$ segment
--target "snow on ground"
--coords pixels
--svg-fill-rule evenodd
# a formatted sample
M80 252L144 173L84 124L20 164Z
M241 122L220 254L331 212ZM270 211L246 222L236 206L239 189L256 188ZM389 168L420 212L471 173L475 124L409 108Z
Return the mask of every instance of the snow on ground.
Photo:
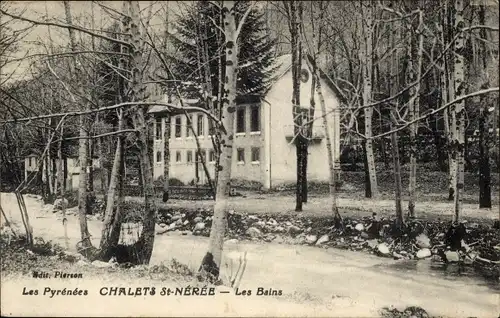
M98 291L101 286L127 284L123 281L103 282L103 278L93 278L67 283L74 287L88 288L91 293L85 299L70 297L58 298L30 297L28 305L26 296L21 296L22 286L42 287L48 284L48 280L18 279L2 278L2 295L2 313L18 313L56 316L67 315L131 315L156 316L160 315L245 316L341 316L374 317L382 307L393 305L401 309L411 305L424 307L430 314L451 317L496 317L500 311L500 297L497 291L472 278L464 277L448 278L438 272L430 272L425 261L418 263L414 270L403 270L390 267L395 261L357 252L301 246L289 246L270 243L262 244L239 241L226 244L223 263L236 264L243 253L247 252L248 264L239 289L252 289L254 296L236 296L232 294L219 294L213 298L173 297L119 297L99 296ZM208 244L208 238L188 236L173 233L157 236L151 264L157 264L174 258L196 270ZM64 246L64 233L59 213L44 211L42 202L32 197L25 196L26 202L35 236L40 236L47 240L53 240ZM15 196L11 194L2 194L2 205L8 217L21 224ZM73 249L80 236L77 217L71 214L68 218L69 249ZM281 289L283 296L277 298L254 295L257 287ZM95 246L99 241L101 222L89 219L89 228ZM168 284L168 283L134 281L134 286ZM50 285L55 286L62 283L50 279ZM232 269L223 267L222 276ZM276 206L284 206L283 202Z

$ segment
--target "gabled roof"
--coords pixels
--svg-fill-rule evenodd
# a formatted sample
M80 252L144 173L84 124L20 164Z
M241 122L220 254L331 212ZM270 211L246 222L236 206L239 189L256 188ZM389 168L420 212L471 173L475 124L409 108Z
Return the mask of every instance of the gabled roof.
M292 69L292 54L285 54L280 56L276 57L274 65L272 65L270 71L274 71L269 80L267 86L262 95L256 95L248 94L238 98L240 103L254 103L259 101L266 95L276 82L277 82ZM335 83L322 69L318 67L320 78L324 80L329 87L343 103L347 103L347 99L340 89ZM151 106L148 112L157 115L165 114L169 112L168 107L159 105ZM199 99L183 99L184 105L203 107L203 102ZM312 65L313 61L312 56L308 54L307 56L309 63L304 60L304 64ZM177 100L172 102L180 106Z

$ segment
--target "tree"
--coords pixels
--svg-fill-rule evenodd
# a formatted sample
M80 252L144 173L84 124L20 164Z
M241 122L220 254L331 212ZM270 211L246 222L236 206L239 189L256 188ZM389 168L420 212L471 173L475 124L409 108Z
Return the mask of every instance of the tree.
M465 101L463 100L454 104L452 110L455 115L456 123L453 144L453 154L457 161L457 174L454 199L454 221L458 223L462 207L464 180L465 122ZM454 62L453 66L454 78L454 88L455 96L458 97L465 95L465 82L464 78L465 60L464 56L465 36L463 29L465 26L464 15L464 5L463 0L455 0L454 7L454 15L455 21L454 28L457 35L454 45Z
M251 10L252 6L249 6L242 16L239 22L236 22L237 8L234 1L224 1L222 8L222 18L224 22L225 48L225 69L226 79L224 87L225 93L221 100L222 104L221 114L222 118L222 136L221 145L222 149L219 170L219 179L217 183L214 213L210 235L208 250L203 259L200 268L201 273L207 275L208 279L214 281L218 279L220 271L223 247L224 237L227 226L227 204L229 193L233 148L234 130L233 130L237 101L237 79L239 75L239 55L240 51L239 42L239 36L245 21Z
M362 68L363 88L363 104L370 104L372 101L372 88L373 66L373 47L372 40L374 23L373 20L373 4L370 2L360 4L361 6L362 18L364 19L363 26L363 44L361 44L361 53L360 60L363 64ZM372 121L373 107L364 107L364 133L366 138L365 143L366 169L368 170L370 194L370 197L375 198L379 196L378 189L375 162L373 150L373 142L371 138L372 134Z
M283 3L287 17L289 29L292 60L292 111L294 130L294 141L296 149L296 167L297 171L296 194L296 204L295 211L302 211L302 203L308 200L305 198L307 178L307 152L308 145L306 124L309 120L309 112L305 116L300 104L300 81L302 66L302 44L301 42L303 5L302 1L288 1Z

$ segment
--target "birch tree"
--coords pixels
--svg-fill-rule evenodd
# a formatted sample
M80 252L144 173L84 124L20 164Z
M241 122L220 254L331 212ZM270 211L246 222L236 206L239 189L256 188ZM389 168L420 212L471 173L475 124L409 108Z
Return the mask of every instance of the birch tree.
M373 14L373 3L371 2L361 3L362 28L363 43L361 43L360 58L362 65L363 91L362 95L363 103L366 105L372 103L372 89L373 67L373 46L372 39L374 27ZM372 121L373 107L364 107L364 134L366 138L365 142L366 160L369 179L370 196L376 199L379 195L374 154L372 137Z
M236 21L236 9L234 1L224 1L222 8L222 16L224 29L225 43L225 54L226 58L225 71L226 77L224 94L222 98L221 110L222 126L221 154L218 179L216 189L216 197L214 209L214 215L211 228L209 241L208 250L203 259L199 270L202 275L206 275L208 279L214 281L218 279L220 272L224 238L225 232L227 228L227 206L230 187L231 169L233 153L234 127L234 120L236 109L238 66L238 60L239 48L238 37L241 31L242 26L252 7L252 5L245 11L237 26Z
M418 83L412 88L412 90L408 108L409 108L409 114L412 121L419 117L419 107L420 101L419 97L420 93L420 81L422 70L424 29L423 14L421 7L421 2L419 2L419 9L417 10L418 20L418 25L415 33L418 35L417 45L414 49L412 41L413 36L410 37L409 44L409 63L408 67L410 75L410 80L408 84L418 79L419 79ZM417 185L416 181L417 173L417 165L418 147L416 139L419 123L416 122L410 126L410 174L408 191L409 193L409 198L408 207L409 217L416 217L415 209L416 195L416 189ZM415 58L417 62L415 68L412 62Z
M455 116L456 124L453 145L453 149L454 157L457 161L457 173L454 197L454 222L459 222L462 207L464 183L464 158L465 136L465 99L452 105L452 111ZM453 66L454 80L454 88L455 96L458 97L465 95L465 83L464 79L465 61L464 55L465 39L465 33L462 31L465 25L464 16L464 4L463 0L455 0L454 5L454 29L457 34L454 44L454 62Z

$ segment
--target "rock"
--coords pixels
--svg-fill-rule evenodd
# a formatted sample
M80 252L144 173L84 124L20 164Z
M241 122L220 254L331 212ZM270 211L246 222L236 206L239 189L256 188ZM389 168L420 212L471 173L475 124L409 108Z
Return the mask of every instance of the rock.
M164 228L168 225L164 223L160 223L159 225L158 223L159 227Z
M426 258L431 256L432 254L429 248L422 248L417 252L416 257L420 259Z
M174 222L179 226L183 225L183 222L181 218L179 219L176 220L178 221Z
M254 227L256 227L261 230L265 228L266 223L265 222L260 220L253 224Z
M226 240L225 243L230 244L235 244L239 242L238 239L228 239L230 240Z
M92 262L91 265L96 267L101 268L112 267L113 265L112 263L104 262L97 260L96 260Z
M373 249L377 247L378 243L379 242L375 239L370 240L366 241L367 245L371 248Z
M444 253L448 262L459 262L460 259L459 256L458 252L454 251L445 251Z
M305 238L306 243L310 244L314 244L317 240L317 236L315 235L307 235Z
M251 227L247 229L246 234L253 238L260 237L262 233L261 232L260 230L254 227Z
M474 261L478 255L475 253L469 253L468 256L470 257L466 257L464 260L464 264L468 265L472 265Z
M174 230L176 227L176 222L172 222L167 228L168 231Z
M392 254L395 259L400 259L404 258L404 256L396 252L392 252L394 253Z
M307 233L309 233L312 229L312 227L308 227L305 231Z
M329 241L329 237L328 235L324 235L322 236L317 240L316 245L319 245L325 243Z
M359 223L357 225L356 223L355 229L360 232L363 231L364 231L365 228L363 224Z
M390 252L389 248L386 243L382 243L377 246L377 249L381 254L386 255L390 254Z
M370 235L366 232L361 232L360 235L361 238L364 239L369 239L370 237Z
M195 224L199 223L203 221L203 218L199 216L195 217L193 221Z
M249 220L254 221L258 221L259 219L257 216L253 215L249 215L248 218Z
M186 219L183 223L184 226L188 225L190 222L187 220Z
M171 219L172 221L176 221L180 219L182 219L182 218L181 214L176 214L174 215L173 215Z
M274 235L270 233L269 233L265 235L263 239L265 240L263 241L269 242L273 241L275 239L275 235Z
M54 205L53 208L57 210L61 210L63 208L67 208L68 204L68 203L67 199L63 198L61 199L57 199L54 201Z
M274 230L276 233L280 233L285 232L285 231L284 227L280 226L278 226L274 228Z
M294 235L298 234L302 232L302 229L299 227L295 225L290 225L288 228L288 232L293 235Z
M282 244L284 241L283 237L281 236L277 236L274 240L275 243Z
M273 226L277 226L278 224L278 222L272 218L266 223L269 225Z
M431 244L430 245L430 240L428 236L422 233L423 234L419 234L416 238L416 245L421 248L429 248Z
M198 222L195 226L193 230L194 231L200 231L206 228L204 227L206 226L204 222Z

